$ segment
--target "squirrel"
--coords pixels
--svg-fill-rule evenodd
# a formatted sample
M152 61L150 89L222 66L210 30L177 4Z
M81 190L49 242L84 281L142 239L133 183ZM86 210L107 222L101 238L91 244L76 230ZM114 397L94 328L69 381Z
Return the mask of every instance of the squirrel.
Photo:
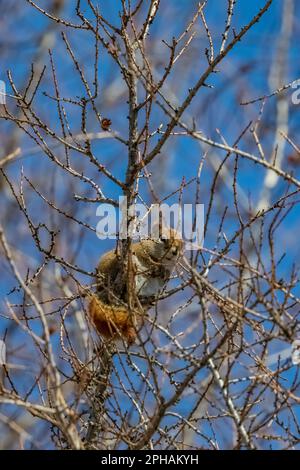
M95 326L101 336L114 340L121 337L130 345L135 341L137 334L137 326L141 325L144 309L148 309L158 297L165 284L170 278L172 272L179 259L183 254L183 240L175 229L168 228L161 228L160 237L156 238L143 239L139 242L133 243L131 247L131 255L134 278L133 287L134 295L137 300L131 308L127 305L128 297L128 284L125 279L120 278L120 274L124 265L120 256L114 249L102 255L97 268L97 293L89 296L90 300L88 310Z

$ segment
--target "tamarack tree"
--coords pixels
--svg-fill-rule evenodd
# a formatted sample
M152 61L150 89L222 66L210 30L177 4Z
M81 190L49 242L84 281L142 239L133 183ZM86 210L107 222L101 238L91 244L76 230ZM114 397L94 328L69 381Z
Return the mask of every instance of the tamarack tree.
M32 62L21 58L6 72L6 100L0 105L2 153L0 160L1 184L0 264L2 284L0 345L5 345L6 356L1 367L0 400L1 448L111 449L291 449L299 447L299 376L296 351L299 319L298 274L294 257L297 249L294 236L300 185L298 171L299 149L290 129L287 71L295 5L293 0L282 2L281 21L274 56L268 65L272 90L259 96L247 75L258 65L248 56L243 64L240 52L248 37L273 14L274 0L254 2L255 10L249 17L237 0L222 2L171 2L159 0L119 0L110 5L92 0L70 2L26 0L21 8L16 2L17 25L32 16L39 25L31 33L30 43L35 45ZM184 254L169 282L145 318L135 345L108 341L97 334L88 316L85 292L93 292L99 256L117 244L96 237L97 207L107 204L119 209L119 196L126 196L129 205L140 202L148 211L152 203L205 204L204 245ZM130 279L130 258L132 239L121 242L125 273ZM214 22L216 8L220 21ZM12 13L7 6L7 22Z

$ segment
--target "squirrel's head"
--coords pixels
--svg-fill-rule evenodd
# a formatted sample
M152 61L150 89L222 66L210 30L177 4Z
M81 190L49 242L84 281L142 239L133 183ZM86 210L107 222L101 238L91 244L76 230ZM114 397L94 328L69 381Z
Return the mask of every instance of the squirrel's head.
M153 249L153 253L150 254L160 261L167 265L174 265L178 259L182 256L184 249L184 243L180 234L180 233L173 229L164 227L161 230L158 238L153 238L154 244L152 245Z

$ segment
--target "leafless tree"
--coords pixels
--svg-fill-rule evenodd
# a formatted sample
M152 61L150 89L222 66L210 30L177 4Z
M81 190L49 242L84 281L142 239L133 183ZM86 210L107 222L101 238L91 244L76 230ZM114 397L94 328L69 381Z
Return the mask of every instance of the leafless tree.
M26 0L18 9L15 28L26 17L42 22L31 41L35 46L31 60L7 71L6 79L6 103L0 106L2 150L0 158L1 185L0 264L3 295L0 338L6 347L6 360L1 370L0 393L1 448L111 449L299 449L299 374L296 351L299 325L298 271L294 262L300 182L299 165L300 151L290 125L292 82L287 71L296 4L293 0L282 1L281 24L269 63L261 65L271 87L259 96L248 75L259 66L249 58L240 61L240 48L252 33L271 16L275 0L261 1L251 17L244 15L239 0L218 3L219 22L212 22L216 4L212 0L187 2L176 9L170 0L121 0L108 7L105 2L91 0L71 2ZM204 247L186 252L166 288L148 314L134 346L106 341L96 333L87 313L86 291L94 291L97 260L114 242L99 241L96 235L96 207L107 203L118 209L120 196L126 196L129 204L140 202L148 209L153 202L205 204ZM132 239L121 244L124 261L130 252ZM229 89L233 99L228 104L221 94ZM8 43L6 48L20 47Z

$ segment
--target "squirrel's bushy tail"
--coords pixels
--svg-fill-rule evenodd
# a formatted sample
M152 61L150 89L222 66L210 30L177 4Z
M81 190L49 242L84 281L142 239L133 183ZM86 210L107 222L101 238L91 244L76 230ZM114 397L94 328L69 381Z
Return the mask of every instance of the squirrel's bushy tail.
M133 325L132 316L125 307L105 304L103 301L94 295L89 295L89 306L88 308L90 316L94 323L99 333L103 336L110 339L120 337L124 338L130 345L136 340L136 331Z

